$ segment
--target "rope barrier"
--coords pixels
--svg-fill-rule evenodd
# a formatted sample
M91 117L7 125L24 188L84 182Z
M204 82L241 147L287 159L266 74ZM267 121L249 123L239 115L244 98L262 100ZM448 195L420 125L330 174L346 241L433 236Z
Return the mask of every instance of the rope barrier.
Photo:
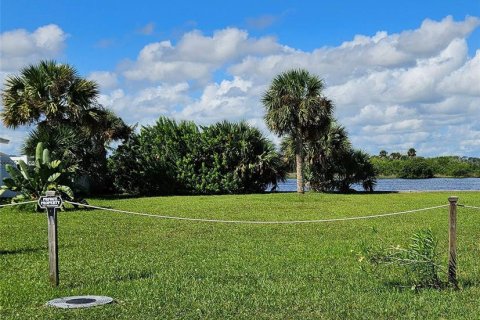
M473 206L463 205L462 206L462 207L467 208L476 209L480 210L480 207Z
M38 201L36 200L31 200L33 201L29 201L17 203L13 203L0 205L0 207L14 206L19 205L26 204L35 203Z
M68 201L63 201L67 203L95 209L143 216L165 219L189 221L202 222L219 223L240 224L290 224L313 223L335 222L342 221L358 220L376 218L405 214L441 208L450 206L448 205L443 205L425 208L389 213L356 217L334 218L330 219L308 220L277 221L259 221L237 220L206 219L200 218L192 218L173 216L160 215L137 212L122 210L108 208L84 204Z

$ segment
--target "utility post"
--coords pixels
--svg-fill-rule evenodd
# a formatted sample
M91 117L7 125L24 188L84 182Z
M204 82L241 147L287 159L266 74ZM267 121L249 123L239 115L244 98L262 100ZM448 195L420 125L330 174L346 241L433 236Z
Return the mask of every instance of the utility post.
M48 225L48 241L49 263L49 275L50 283L54 286L58 286L59 282L59 274L58 251L57 217L57 209L62 206L62 198L53 191L47 191L45 196L40 197L38 204L40 208L46 209L47 213Z
M450 204L449 211L449 250L448 273L448 282L452 285L457 289L458 287L458 283L456 274L457 272L457 262L456 239L456 229L457 211L457 207L458 197L452 196L448 198Z

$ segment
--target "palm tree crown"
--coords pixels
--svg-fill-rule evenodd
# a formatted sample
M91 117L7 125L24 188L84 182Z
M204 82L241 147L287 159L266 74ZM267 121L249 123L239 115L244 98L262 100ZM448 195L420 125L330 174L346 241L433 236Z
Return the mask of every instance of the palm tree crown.
M66 120L75 121L80 120L96 102L99 93L98 86L95 82L81 78L72 66L65 64L58 64L54 61L42 61L37 65L30 65L23 69L18 76L11 76L6 79L2 94L3 110L0 115L5 126L15 128L21 125L31 124L45 119L50 124L60 123Z
M311 74L307 71L302 69L295 69L283 73L274 78L271 85L264 95L262 101L266 109L265 119L268 127L275 133L281 136L287 134L295 134L299 133L306 134L311 128L327 128L333 109L333 105L331 101L325 98L322 94L324 87L323 81L317 76Z
M323 96L324 83L318 76L314 75L303 69L293 69L280 74L274 79L262 98L262 102L266 109L265 120L268 128L280 136L289 135L294 142L295 147L297 174L297 192L303 193L303 141L315 139L325 134L328 129L332 117L333 107L333 103Z

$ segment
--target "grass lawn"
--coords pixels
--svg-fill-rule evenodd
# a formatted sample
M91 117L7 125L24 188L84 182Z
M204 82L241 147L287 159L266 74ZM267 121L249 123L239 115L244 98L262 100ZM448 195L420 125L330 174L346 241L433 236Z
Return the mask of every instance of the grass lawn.
M375 219L317 224L279 225L255 225L221 224L168 220L103 211L68 210L59 214L60 287L51 288L48 281L47 224L45 215L22 211L15 208L1 208L0 213L0 319L315 319L478 319L480 312L480 210L458 208L458 245L459 291L425 289L416 292L394 284L402 282L402 273L395 271L368 273L361 270L357 254L362 243L379 244L382 240L392 245L407 244L412 234L422 228L431 228L439 240L439 248L444 266L447 261L448 208ZM435 193L363 194L347 195L310 193L299 195L293 193L254 195L141 198L116 200L90 199L91 204L127 210L178 216L240 220L300 220L358 216L414 209L445 204L450 193ZM117 303L90 309L65 310L46 307L44 303L54 298L75 295L104 295L113 297ZM480 207L480 192L456 192L462 203Z

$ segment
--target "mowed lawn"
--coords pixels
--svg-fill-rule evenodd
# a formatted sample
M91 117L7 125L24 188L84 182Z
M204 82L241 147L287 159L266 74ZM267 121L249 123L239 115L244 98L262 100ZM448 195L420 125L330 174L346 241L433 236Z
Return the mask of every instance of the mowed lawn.
M377 245L381 243L406 245L414 231L430 227L438 238L443 265L447 264L448 224L448 208L368 220L288 225L251 225L210 223L169 220L96 210L69 210L59 214L60 287L52 288L48 281L47 224L45 215L8 208L0 208L0 319L402 319L478 319L480 314L480 210L460 208L458 212L458 245L459 291L425 289L416 292L395 284L404 285L401 272L394 271L370 273L361 270L357 254L362 244ZM89 199L91 204L147 213L188 217L239 220L301 220L361 216L414 209L447 204L450 193L432 193L364 194L349 195L308 193L302 196L293 193L250 195L136 198L132 199ZM47 301L55 298L76 295L105 295L115 298L114 304L89 309L63 310L44 306ZM460 203L480 207L480 192L455 192L460 198Z

